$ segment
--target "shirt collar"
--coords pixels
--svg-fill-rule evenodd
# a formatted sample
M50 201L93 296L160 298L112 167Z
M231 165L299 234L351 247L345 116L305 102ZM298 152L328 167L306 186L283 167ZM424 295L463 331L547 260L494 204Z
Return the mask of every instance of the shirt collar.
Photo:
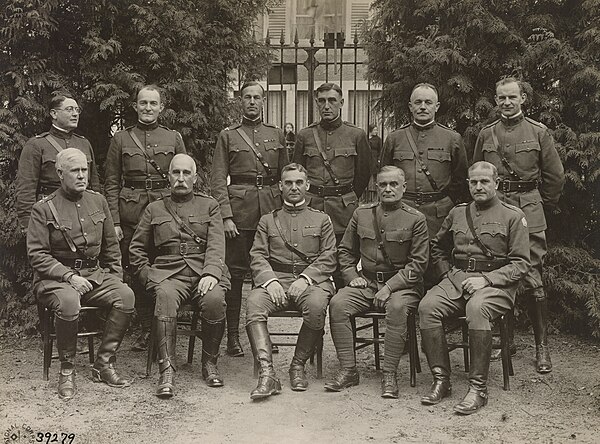
M136 126L140 129L144 131L148 131L156 129L159 125L157 120L151 123L145 123L138 120L137 124Z
M341 116L341 110L339 114L334 120L331 121L327 121L323 119L320 120L319 124L325 131L332 130L339 128L342 124L343 122Z
M419 131L424 130L430 129L436 125L436 123L434 119L426 124L420 124L415 121L412 122L413 127Z

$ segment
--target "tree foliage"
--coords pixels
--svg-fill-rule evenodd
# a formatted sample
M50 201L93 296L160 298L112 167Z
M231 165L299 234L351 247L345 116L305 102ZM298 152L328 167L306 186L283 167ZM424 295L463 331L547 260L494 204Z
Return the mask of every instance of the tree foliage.
M181 133L188 149L205 169L217 132L228 124L236 110L231 99L230 78L238 67L242 67L242 77L265 71L268 61L268 50L252 38L253 19L265 10L268 0L217 0L205 1L183 0L3 0L0 9L0 90L0 230L0 317L15 327L17 318L29 328L37 316L21 314L22 307L34 301L29 291L30 273L26 265L24 242L13 211L14 195L13 185L20 151L28 138L47 130L49 121L46 104L52 92L65 90L75 94L83 108L78 131L92 142L101 171L112 130L135 122L136 116L132 108L133 92L144 83L155 83L166 89L168 100L161 122Z
M431 82L439 88L441 105L437 119L457 129L464 137L468 152L472 154L477 135L482 126L499 117L494 102L495 83L500 77L515 76L526 81L525 113L550 127L564 165L567 179L558 214L548 214L549 227L548 234L554 248L548 258L549 264L572 263L577 275L585 269L589 280L572 281L572 275L558 277L565 267L553 267L547 274L548 290L556 293L562 302L569 292L575 292L591 306L597 307L598 301L590 299L600 282L597 265L590 265L594 260L586 251L599 258L600 248L600 0L511 0L507 1L453 0L377 0L373 3L374 17L365 34L371 80L384 86L381 104L395 124L408 122L407 105L412 87L419 82ZM591 331L600 336L597 320ZM580 251L580 261L572 262L575 252ZM559 245L575 246L576 250L555 247Z

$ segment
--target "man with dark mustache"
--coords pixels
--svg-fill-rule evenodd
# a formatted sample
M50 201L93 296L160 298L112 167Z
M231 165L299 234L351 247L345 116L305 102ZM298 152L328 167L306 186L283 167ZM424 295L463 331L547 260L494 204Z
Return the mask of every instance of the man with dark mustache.
M223 380L218 371L217 364L220 343L224 334L225 306L225 293L229 286L228 272L224 264L225 244L222 221L219 206L215 199L201 193L194 193L193 187L197 180L196 165L193 159L185 154L176 154L170 164L169 171L171 194L148 205L134 234L130 248L131 264L139 280L155 299L154 318L160 375L156 395L161 398L171 398L174 394L174 374L177 368L176 353L177 311L181 304L190 299L200 307L202 328L202 376L209 387L223 387Z

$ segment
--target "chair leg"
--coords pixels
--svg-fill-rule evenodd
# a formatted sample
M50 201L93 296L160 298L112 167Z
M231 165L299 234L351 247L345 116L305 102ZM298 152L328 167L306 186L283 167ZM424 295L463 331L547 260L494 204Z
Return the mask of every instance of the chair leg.
M470 370L469 355L469 346L468 327L467 323L466 322L462 322L462 338L463 352L465 371L467 374Z
M195 331L197 330L198 324L199 315L199 311L194 310L192 316L190 328L193 333L194 334L190 334L189 340L188 351L188 355L187 360L188 364L192 364L193 360L194 351L196 338Z
M317 379L322 379L322 372L323 374L322 366L323 356L322 358L323 350L323 339L322 335L316 347L317 363ZM312 360L314 356L313 352L313 357L311 357Z
M157 353L156 346L156 320L153 318L151 326L150 338L148 346L148 350L146 368L146 376L150 376L152 369L153 362L156 358Z
M353 337L353 341L354 359L356 363L356 344L357 338L356 325L356 321L354 316L350 316L350 320L352 333Z
M375 340L374 342L375 364L376 370L380 370L381 367L380 362L381 358L380 353L380 347L379 340L380 336L379 327L379 320L375 318L373 320L373 336Z
M53 315L47 308L43 308L42 311L41 321L41 325L43 344L43 378L45 381L49 381L49 369L51 364L53 348L52 340L50 334L50 326L53 321L52 320Z
M94 339L94 338L93 334L92 336L91 334L89 337L88 335L88 355L90 364L93 364L95 361Z
M409 349L409 359L410 379L410 383L411 387L416 387L416 372L418 360L418 354L416 342L416 334L415 315L412 311L408 313L407 324L407 338Z
M503 375L503 387L505 391L510 390L509 369L510 350L509 347L509 337L507 328L506 324L506 320L505 316L502 316L499 321L501 346L502 367Z

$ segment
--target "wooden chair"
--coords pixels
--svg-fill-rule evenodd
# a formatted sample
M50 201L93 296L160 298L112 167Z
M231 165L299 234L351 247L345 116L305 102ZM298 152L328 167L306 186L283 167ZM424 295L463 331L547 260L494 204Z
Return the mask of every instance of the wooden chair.
M351 317L355 352L363 348L373 345L375 358L375 366L377 370L381 370L381 358L380 347L384 342L384 333L380 331L379 324L379 320L385 320L385 313L382 311L368 311ZM416 329L416 312L412 310L408 313L407 324L407 342L409 349L410 387L416 387L416 373L421 373L420 357L418 351ZM369 329L372 328L372 335L368 336L358 336L358 332ZM369 322L357 326L356 319L368 319Z
M40 328L43 344L43 380L49 380L49 370L52 359L58 359L58 354L53 354L53 343L56 339L56 335L54 325L54 312L47 307L38 304L38 313L40 321ZM103 330L91 329L93 330L77 332L77 338L87 338L87 348L82 350L78 350L78 354L88 354L90 364L93 364L95 359L94 346L94 337L102 338ZM92 314L96 314L103 309L100 307L96 307L87 306L81 307L80 314L80 321L79 325L85 325L87 320L86 318Z
M510 376L514 376L514 372L511 353L510 352L510 326L515 324L510 318L515 316L512 309L506 313L493 321L494 324L498 324L500 332L500 343L492 344L492 349L500 349L503 373L503 387L505 391L510 390ZM460 347L463 351L463 355L465 372L469 372L470 366L468 331L468 327L465 315L458 318L461 331L461 342L448 342L448 348L449 352ZM451 328L447 333L453 330Z
M201 327L198 326L200 314L200 310L189 304L183 306L178 310L177 331L177 335L189 336L188 344L187 363L191 364L193 359L196 337L201 338ZM153 320L150 335L146 367L146 376L149 376L152 370L152 366L157 357L156 338L156 325ZM190 320L179 319L179 314L186 311L193 313Z
M321 379L323 374L322 367L323 341L322 336L316 345L314 352L310 359L310 363L314 364L315 356L316 354L317 368L317 379ZM297 310L282 310L269 315L269 318L302 318L302 313ZM297 337L298 335L299 329L293 332L283 331L277 331L273 332L269 331L270 336L278 338L283 337ZM272 340L272 345L295 347L296 345L296 341ZM258 377L259 365L258 361L254 358L254 377Z

